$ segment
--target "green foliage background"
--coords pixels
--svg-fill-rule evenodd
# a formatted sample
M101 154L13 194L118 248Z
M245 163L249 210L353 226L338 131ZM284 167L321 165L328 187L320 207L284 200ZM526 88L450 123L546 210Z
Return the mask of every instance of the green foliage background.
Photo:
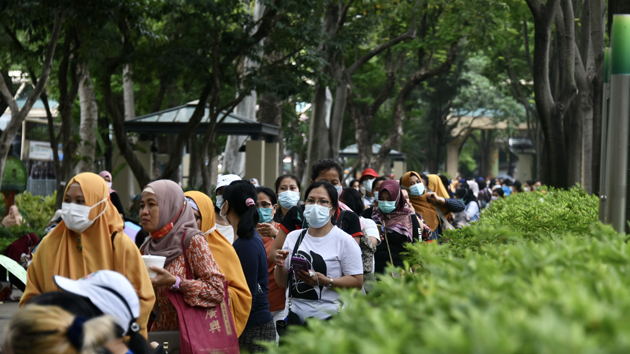
M15 240L24 235L30 233L36 233L41 239L45 234L45 227L53 216L55 212L55 208L56 192L50 196L44 197L31 195L28 191L15 196L15 204L18 208L23 218L24 224L19 226L13 226L8 228L0 227L0 251L2 251ZM4 198L0 193L0 212L4 213Z
M627 352L630 348L630 277L630 251L624 234L618 234L609 227L594 223L597 217L597 200L577 188L566 191L545 189L539 192L519 194L494 202L477 223L467 229L446 233L452 241L444 245L418 244L409 247L409 265L422 265L413 273L408 272L400 279L386 277L365 297L354 291L341 292L345 308L329 322L309 321L308 328L294 330L272 353L484 353L596 353Z

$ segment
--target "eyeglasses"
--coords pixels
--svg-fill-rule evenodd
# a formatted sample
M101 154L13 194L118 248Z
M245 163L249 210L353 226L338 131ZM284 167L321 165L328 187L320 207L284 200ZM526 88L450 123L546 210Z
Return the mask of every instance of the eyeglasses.
M314 199L310 199L310 198L305 201L305 205L312 205L317 204L324 207L329 208L331 207L331 202L327 200L323 199L316 201Z

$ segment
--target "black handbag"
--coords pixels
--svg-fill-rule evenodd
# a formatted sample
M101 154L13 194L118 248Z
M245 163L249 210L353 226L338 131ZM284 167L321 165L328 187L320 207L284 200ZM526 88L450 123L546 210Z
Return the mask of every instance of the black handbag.
M277 331L279 336L283 336L286 332L288 326L298 325L305 326L305 322L301 320L301 318L296 313L292 311L291 306L292 302L291 289L293 285L293 276L289 275L289 279L288 286L289 291L288 308L289 308L288 313L286 320L276 322ZM307 232L307 229L304 229L301 233L296 243L292 253L291 257L294 257L297 253L297 251L303 240Z

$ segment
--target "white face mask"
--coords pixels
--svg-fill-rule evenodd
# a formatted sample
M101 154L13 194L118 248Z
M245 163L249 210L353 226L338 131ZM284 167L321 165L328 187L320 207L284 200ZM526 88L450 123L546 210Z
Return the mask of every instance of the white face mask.
M215 226L210 229L202 234L205 236L211 233L216 230L217 226L216 228L216 223Z
M111 190L112 184L111 182L106 182L107 185Z
M67 228L78 233L81 233L91 226L107 209L107 204L102 212L92 220L89 220L89 216L91 209L104 202L107 201L107 198L90 207L73 203L62 203L62 218L65 223Z

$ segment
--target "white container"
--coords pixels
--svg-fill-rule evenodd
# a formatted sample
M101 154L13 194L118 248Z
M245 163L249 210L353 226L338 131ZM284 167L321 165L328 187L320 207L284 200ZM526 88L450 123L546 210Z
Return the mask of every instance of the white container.
M142 259L143 259L148 272L150 277L151 278L156 277L157 273L148 267L152 265L161 268L163 268L165 263L166 257L162 256L150 255L142 255Z

